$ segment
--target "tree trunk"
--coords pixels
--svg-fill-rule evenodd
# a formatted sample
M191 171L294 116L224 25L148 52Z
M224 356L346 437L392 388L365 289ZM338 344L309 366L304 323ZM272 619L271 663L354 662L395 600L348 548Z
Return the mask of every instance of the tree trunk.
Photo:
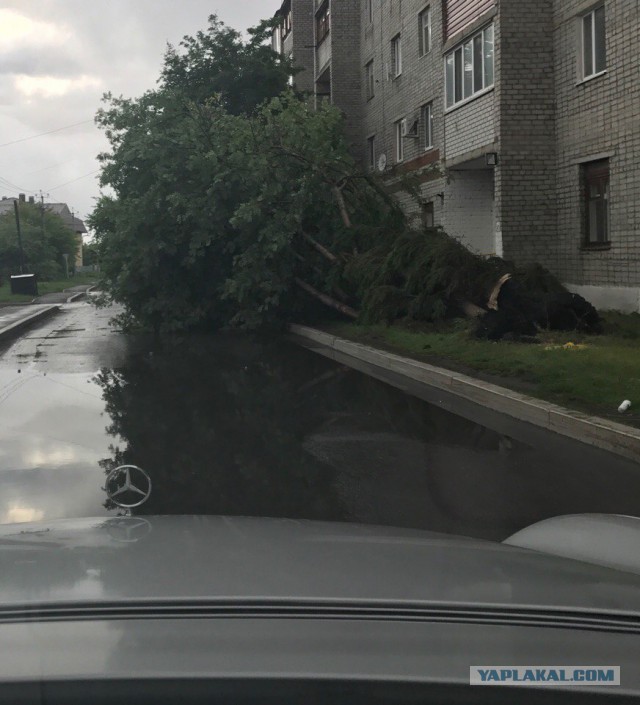
M353 319L358 319L359 313L352 308L321 292L299 278L295 278L296 284L305 291L326 305Z
M323 256L332 263L336 263L338 259L335 255L309 235L303 232L301 234L304 239L315 249Z
M460 302L460 306L465 315L469 318L480 318L488 312L486 310L470 302L466 301Z
M512 276L511 274L506 274L502 277L501 277L494 287L489 297L487 305L489 309L498 311L498 299L503 286L507 281L511 280Z
M343 194L339 186L334 186L333 191L336 198L343 222L346 228L351 229L352 225Z
M294 251L294 255L296 259L312 269L319 277L324 278L326 277L326 273L322 271L320 267L307 261L304 256L299 253ZM340 287L337 285L332 285L332 289L341 301L348 301L350 298L348 294Z

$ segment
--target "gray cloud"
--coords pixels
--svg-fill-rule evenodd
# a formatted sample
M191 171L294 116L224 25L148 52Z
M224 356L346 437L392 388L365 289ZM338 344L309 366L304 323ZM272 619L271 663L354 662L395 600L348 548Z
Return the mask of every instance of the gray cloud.
M217 14L228 25L242 31L274 13L280 4L279 0L151 0L4 0L1 10L11 9L32 20L59 28L66 38L63 42L25 41L0 54L0 144L93 118L98 109L103 91L135 97L153 87L158 77L167 43L177 45L184 35L191 35L206 28L208 15ZM0 149L0 177L31 191L46 190L87 174L98 167L95 156L107 146L102 134L90 123L72 129ZM84 215L90 212L99 190L94 175L51 192L52 198L66 201ZM30 83L17 85L18 75L29 77Z
M61 77L82 73L82 63L77 59L52 48L45 48L36 53L26 47L22 49L0 54L0 75L21 74L31 76L47 75Z

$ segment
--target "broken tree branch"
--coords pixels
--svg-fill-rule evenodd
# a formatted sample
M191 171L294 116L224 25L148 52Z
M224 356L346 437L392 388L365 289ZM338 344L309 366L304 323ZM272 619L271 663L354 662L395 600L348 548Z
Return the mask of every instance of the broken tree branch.
M331 262L334 263L338 261L337 257L320 243L303 231L301 234L304 239L315 249L324 257Z
M465 315L469 318L480 318L488 312L486 310L470 302L466 301L460 302L460 306Z
M494 287L491 293L487 304L488 308L494 310L498 311L498 299L503 286L508 281L512 278L512 274L504 274L498 281Z
M344 224L346 228L351 229L352 225L350 217L347 209L345 200L341 188L338 186L333 186L332 190L336 198L342 219Z
M326 275L321 268L314 264L309 262L304 256L294 250L293 253L297 260L309 267L320 277L324 278ZM350 297L341 287L335 284L332 284L332 288L337 297L344 302L348 301Z
M299 278L295 277L296 284L302 289L326 305L334 309L351 318L356 319L359 317L359 313L352 308L321 292Z

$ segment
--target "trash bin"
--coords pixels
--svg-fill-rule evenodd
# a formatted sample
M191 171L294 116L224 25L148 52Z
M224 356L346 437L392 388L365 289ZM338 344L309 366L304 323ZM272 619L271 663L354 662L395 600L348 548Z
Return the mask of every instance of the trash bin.
M10 278L11 294L17 294L37 296L38 292L37 279L35 274L25 274L23 275L12 275Z

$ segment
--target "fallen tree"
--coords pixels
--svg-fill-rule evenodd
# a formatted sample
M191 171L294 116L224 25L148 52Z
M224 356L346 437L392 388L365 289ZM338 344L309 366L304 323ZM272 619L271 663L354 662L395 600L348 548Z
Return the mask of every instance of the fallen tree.
M362 302L362 320L367 323L390 322L400 319L434 321L460 316L478 319L476 335L498 341L505 337L525 338L535 336L539 328L600 333L600 319L596 310L583 298L571 293L549 272L539 265L520 268L500 258L483 258L473 253L438 228L424 231L405 231L390 240L386 239L349 263L347 271L356 283Z
M213 19L209 31L183 43L183 52L169 51L159 87L136 100L110 99L97 118L112 146L102 157L102 183L114 193L99 200L90 222L96 232L108 296L124 304L129 319L161 331L229 327L280 327L291 321L318 318L320 310L366 322L437 321L449 317L470 315L478 319L477 334L493 339L534 336L539 327L572 327L597 331L598 315L584 300L573 296L542 268L521 270L499 258L481 258L439 229L412 230L396 201L386 193L384 182L373 174L363 173L352 157L343 136L343 117L329 104L315 111L304 98L283 89L290 68L275 53L262 51L262 35L256 30L248 43ZM260 91L253 102L228 75L228 45L246 74L271 76L272 96Z

